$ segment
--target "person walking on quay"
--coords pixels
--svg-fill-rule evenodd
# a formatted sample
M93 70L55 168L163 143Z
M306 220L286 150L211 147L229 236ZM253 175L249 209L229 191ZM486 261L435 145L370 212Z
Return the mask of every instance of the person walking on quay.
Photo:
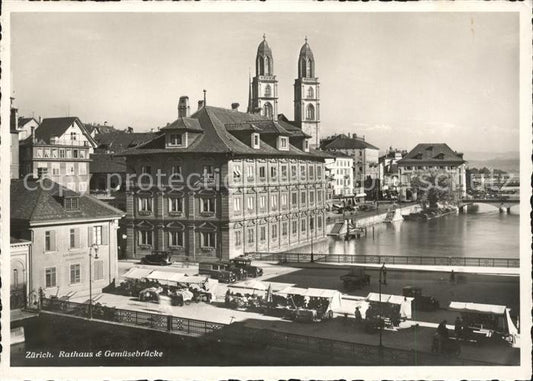
M446 326L448 321L444 320L442 321L441 321L437 328L438 349L440 353L441 352L442 352L446 341L447 341L449 336L448 334L448 330Z
M356 307L354 312L355 318L355 322L358 326L362 321L362 316L360 311L360 307Z
M461 318L458 316L455 321L455 327L454 329L456 338L460 339L461 338L462 338L463 323Z

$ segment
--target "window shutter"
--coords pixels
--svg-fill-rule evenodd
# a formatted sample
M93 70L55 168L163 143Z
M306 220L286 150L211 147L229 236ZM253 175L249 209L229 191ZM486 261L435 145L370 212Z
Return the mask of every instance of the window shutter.
M102 245L108 245L109 243L109 232L110 226L109 221L106 225L102 225Z
M92 226L89 226L88 229L88 246L91 246L93 243L93 230Z

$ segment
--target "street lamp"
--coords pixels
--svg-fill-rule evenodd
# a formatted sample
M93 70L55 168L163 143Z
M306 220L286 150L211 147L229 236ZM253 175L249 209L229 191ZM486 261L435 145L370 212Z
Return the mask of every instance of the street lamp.
M382 354L383 346L382 341L382 337L384 322L382 314L382 302L381 304L382 296L382 292L381 288L382 284L386 286L386 271L385 264L383 264L381 268L379 270L379 294L380 318L379 325L380 323L380 328L379 345L380 355Z
M93 314L92 313L92 260L92 251L94 250L95 256L94 254L94 259L98 259L98 252L99 248L98 244L92 244L89 248L89 319L92 319Z

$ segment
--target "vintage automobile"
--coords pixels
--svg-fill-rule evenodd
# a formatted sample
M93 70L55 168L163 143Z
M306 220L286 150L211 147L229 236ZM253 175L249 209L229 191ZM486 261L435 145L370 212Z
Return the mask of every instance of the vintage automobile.
M236 267L239 268L243 269L246 275L247 276L254 277L262 276L263 272L262 268L256 266L252 266L251 263L251 259L246 257L237 257L230 260L230 264L231 264Z
M405 296L414 298L413 305L414 310L419 311L435 311L439 308L439 304L438 300L433 297L429 296L423 296L422 291L420 287L406 286L402 288L402 295Z
M237 271L231 268L228 263L224 262L199 262L199 269L198 273L201 275L209 275L211 278L216 279L220 282L225 283L233 283L240 279L244 272L241 268Z
M366 274L364 268L352 268L352 270L347 274L341 276L340 278L343 283L345 289L351 290L355 289L359 289L366 286L370 284L370 275Z
M141 263L145 264L154 265L163 265L163 266L172 264L172 262L170 258L170 254L167 252L161 252L153 251L152 254L144 256L145 257L141 258Z

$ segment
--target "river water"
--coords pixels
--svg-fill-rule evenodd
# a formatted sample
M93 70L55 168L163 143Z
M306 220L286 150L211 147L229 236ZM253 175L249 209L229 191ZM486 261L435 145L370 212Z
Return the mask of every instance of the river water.
M329 254L388 255L471 257L514 258L519 258L519 221L518 206L512 208L511 214L501 213L493 206L480 204L476 213L450 215L426 222L414 221L400 221L393 223L386 223L375 225L374 230L369 226L367 237L346 241L330 237L329 246Z

